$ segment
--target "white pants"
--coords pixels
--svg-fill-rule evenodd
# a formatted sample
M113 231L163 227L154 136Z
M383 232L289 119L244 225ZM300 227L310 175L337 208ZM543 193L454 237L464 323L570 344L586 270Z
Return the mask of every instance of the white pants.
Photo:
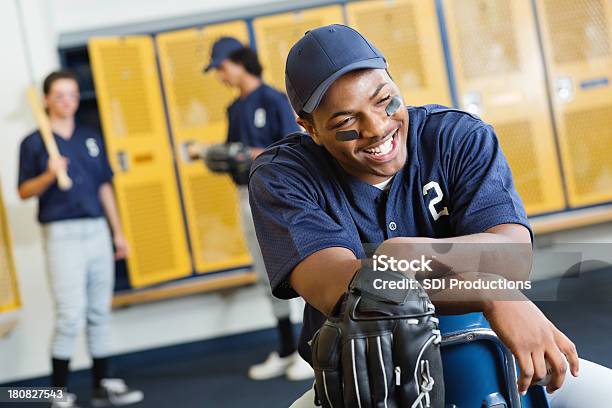
M246 243L254 263L254 267L259 274L260 280L265 289L271 304L274 316L279 320L288 318L290 314L290 306L289 301L276 298L272 295L269 281L260 247L257 238L255 228L249 203L249 196L247 186L239 186L239 191L241 223Z
M580 359L580 368L579 377L575 378L568 372L562 387L551 395L547 394L551 408L605 408L609 407L612 400L612 370L605 367L586 360ZM315 391L311 388L290 406L293 408L314 408Z
M114 283L114 265L112 243L108 226L104 217L93 219L79 219L51 222L43 226L47 271L52 294L55 305L55 325L51 351L54 358L69 360L72 357L78 335L86 322L88 347L91 356L95 358L107 357L110 353L110 328L111 306Z

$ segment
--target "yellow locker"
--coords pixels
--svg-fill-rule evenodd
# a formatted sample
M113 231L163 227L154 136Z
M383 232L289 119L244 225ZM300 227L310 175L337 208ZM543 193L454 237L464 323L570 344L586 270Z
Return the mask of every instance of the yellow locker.
M399 87L406 104L419 105L435 103L449 106L452 105L436 11L434 0L396 0L386 1L373 0L346 4L348 23L363 34L385 55L394 81Z
M564 209L565 204L553 130L546 95L544 72L539 51L537 33L530 0L464 0L460 1L444 0L443 5L460 106L464 109L480 116L495 127L500 143L512 170L516 186L530 215Z
M127 261L128 265L130 282L133 287L140 287L184 277L192 274L171 150L168 137L152 38L145 36L116 38L94 38L89 41L89 51L98 104L109 160L115 173L114 184L123 226L132 251Z
M264 68L263 77L267 83L286 93L284 70L288 53L291 47L309 30L321 26L337 23L343 24L344 20L341 5L329 6L268 16L254 19L253 23L258 54Z
M233 36L248 46L248 34L246 24L241 21L222 24L207 26L202 29L191 29L165 33L156 36L164 89L175 147L179 150L177 160L196 271L200 273L243 266L252 262L246 248L239 219L237 190L229 177L216 175L208 171L202 161L190 161L185 154L186 142L193 141L204 143L225 143L227 128L226 109L238 94L219 82L213 72L203 74L202 69L209 61L212 44L221 36Z
M15 266L12 250L12 243L7 216L0 187L0 313L5 313L17 310L21 307L21 302L19 292Z
M604 0L537 0L536 3L549 75L549 84L558 132L563 167L566 180L570 205L574 207L596 204L612 200L612 128L612 77L612 53L611 49L612 29L612 2Z

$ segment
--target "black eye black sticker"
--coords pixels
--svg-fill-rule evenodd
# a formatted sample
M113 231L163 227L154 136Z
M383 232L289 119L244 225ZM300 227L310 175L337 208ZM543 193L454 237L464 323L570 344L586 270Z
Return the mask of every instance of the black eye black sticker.
M347 130L343 131L337 131L336 134L336 140L339 141L348 141L355 140L359 138L359 133L355 130Z
M401 106L402 102L399 96L393 96L390 102L385 109L387 116L391 116L396 113L400 106Z

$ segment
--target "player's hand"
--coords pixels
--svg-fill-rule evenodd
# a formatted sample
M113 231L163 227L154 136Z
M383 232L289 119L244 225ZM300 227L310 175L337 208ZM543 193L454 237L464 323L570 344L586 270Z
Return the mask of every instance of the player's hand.
M263 148L255 147L251 147L251 159L253 159L253 160L259 156L265 149Z
M63 170L63 171L67 172L68 164L69 160L63 156L49 158L47 165L47 172L55 177L58 173Z
M492 328L505 345L509 348L517 359L520 370L520 376L517 383L519 391L523 394L527 392L528 387L545 378L547 374L546 361L550 366L550 381L547 386L547 391L551 393L560 388L564 381L566 373L565 353L572 375L578 376L578 355L574 344L546 318L542 312L530 301L526 299L521 301L495 301L486 309L484 313Z
M115 260L122 259L126 258L129 254L130 250L129 251L129 246L127 241L122 233L116 233L113 238L113 242L115 247L115 254L114 256Z
M194 142L188 142L186 146L186 153L190 160L196 160L204 158L205 153L208 145L204 143Z

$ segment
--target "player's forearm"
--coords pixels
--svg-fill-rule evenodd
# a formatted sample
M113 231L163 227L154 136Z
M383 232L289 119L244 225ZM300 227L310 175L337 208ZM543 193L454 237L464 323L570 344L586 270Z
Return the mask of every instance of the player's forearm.
M304 300L328 317L341 295L346 292L349 284L355 273L361 266L361 261L355 258L352 252L344 248L329 248L318 252L305 259L295 268L290 277L290 284ZM455 289L450 289L445 291L429 292L431 299L435 305L439 314L460 314L472 312L485 312L489 309L499 300L519 300L524 297L519 291L472 291L466 299L466 292ZM479 274L480 279L496 279L496 275Z
M520 290L507 288L489 289L468 289L461 287L447 288L443 290L427 290L432 302L436 307L438 315L453 315L474 312L482 312L486 313L498 304L510 301L525 301L526 298ZM460 281L471 281L480 280L484 282L488 281L499 283L500 279L498 275L487 274L483 273L474 273L470 274L455 275Z
M290 284L305 301L327 316L328 316L342 294L346 292L352 277L361 265L361 261L357 259L351 251L345 248L335 247L325 249L317 252L304 259L293 271L290 277Z
M476 272L495 275L510 280L524 280L528 279L532 263L532 249L530 236L528 231L525 227L511 224L505 224L492 228L483 233L441 239L427 238L399 237L386 240L377 250L377 254L391 256L397 259L417 259L423 257L427 259L433 259L436 266L432 272L427 272L419 277L441 277L451 271L457 274Z
M115 196L111 184L107 182L101 185L99 189L99 194L100 200L106 215L108 221L111 227L113 234L123 234L123 232L116 205Z
M520 300L524 298L520 291L507 287L507 280L523 281L528 279L531 268L531 242L528 230L520 225L505 224L492 228L484 233L442 239L401 237L388 240L378 248L377 255L393 256L397 259L431 259L430 270L416 272L417 279L435 279L438 286L426 288L439 314L459 314L478 311L483 312L499 301ZM480 281L482 289L472 289L477 285L458 285ZM415 276L415 272L407 272L408 276Z
M377 254L393 254L405 258L414 258L421 255L430 256L435 255L438 263L444 267L442 279L457 276L454 271L461 271L461 279L486 279L493 280L500 279L500 271L495 269L495 263L500 261L494 252L476 256L466 256L465 248L471 247L465 244L476 243L501 244L522 243L529 248L529 255L521 259L522 269L529 270L531 263L530 243L521 242L529 239L527 230L527 238L512 231L500 231L493 229L490 232L448 239L414 238L396 238L388 240L379 247ZM350 281L361 263L349 249L336 247L322 250L310 255L295 268L290 277L290 284L307 302L326 315L328 315L339 298L347 289ZM435 305L440 307L440 312L446 314L456 314L474 311L484 311L494 301L514 298L514 292L498 291L491 293L481 291L465 292L453 288L442 292L430 293ZM444 251L432 244L447 244L450 243L459 243L464 245L464 251ZM490 269L490 273L480 271L483 266Z
M54 173L50 171L46 171L38 176L22 183L19 187L18 191L20 198L24 200L33 197L37 197L44 193L55 181L56 178Z

